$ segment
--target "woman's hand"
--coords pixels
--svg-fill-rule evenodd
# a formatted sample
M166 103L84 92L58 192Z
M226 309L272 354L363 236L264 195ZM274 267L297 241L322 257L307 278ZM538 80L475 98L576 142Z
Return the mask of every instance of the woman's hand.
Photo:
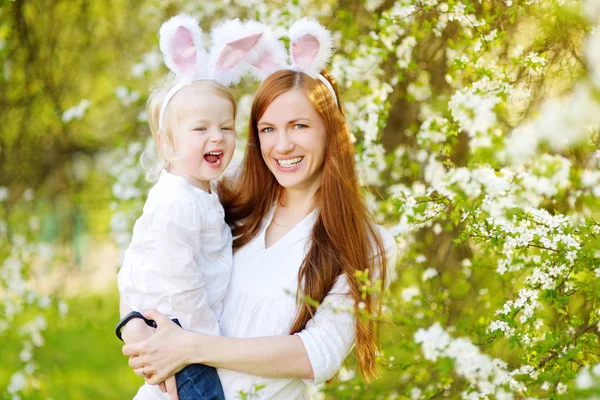
M123 354L130 357L129 362L130 366L138 376L145 377L146 382L153 385L156 385L164 381L191 363L186 360L190 350L186 344L186 337L190 334L182 329L168 318L155 310L144 312L145 316L156 321L157 327L153 335L147 339L137 343L124 344L123 349Z

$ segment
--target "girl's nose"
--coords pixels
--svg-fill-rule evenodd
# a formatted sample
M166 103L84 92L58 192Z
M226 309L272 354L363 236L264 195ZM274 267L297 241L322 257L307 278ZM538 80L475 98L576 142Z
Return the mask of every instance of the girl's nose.
M220 129L218 129L212 131L209 139L212 142L217 143L223 140L224 137L223 134Z

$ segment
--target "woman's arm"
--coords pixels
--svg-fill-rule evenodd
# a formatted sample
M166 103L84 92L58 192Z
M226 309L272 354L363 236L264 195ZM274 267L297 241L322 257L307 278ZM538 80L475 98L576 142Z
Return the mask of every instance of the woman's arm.
M313 379L312 367L303 344L299 337L291 335L250 338L238 338L209 336L201 337L194 335L189 335L187 344L198 351L188 353L187 362L207 364L219 368L226 368L249 374L272 378L300 378Z
M219 337L184 331L167 318L154 310L143 313L157 322L157 332L149 340L123 346L123 354L133 356L130 360L130 366L135 369L143 369L153 376L148 383L157 382L177 372L190 364L199 363L270 378L301 378L308 384L314 385L329 379L337 372L350 350L354 341L354 314L347 311L353 307L352 297L348 293L349 288L345 276L340 276L313 317L302 331L296 335L273 336L253 338L241 338Z
M155 375L149 382L158 381L177 372L189 364L200 363L250 374L273 378L300 378L310 385L315 385L328 380L334 376L349 353L355 338L355 316L353 312L354 302L350 295L346 275L341 275L337 280L313 317L302 331L295 335L262 337L256 338L238 338L218 337L188 332L182 330L168 319L154 310L144 314L157 321L158 327L157 333L147 341L124 346L123 351L124 355L139 356L130 360L130 367L135 368L145 367L146 371ZM388 270L394 270L396 251L393 237L384 237Z
M191 364L201 363L215 367L230 369L249 374L273 378L299 378L312 379L312 368L302 341L299 337L289 335L252 338L235 338L214 336L184 331L166 317L153 310L144 314L158 322L157 333L146 341L123 346L123 355L134 356L130 360L130 366L135 369L143 368L152 377L146 381L151 384L158 382Z
M353 299L348 293L349 289L346 278L343 274L338 279L311 320L307 324L304 330L295 335L272 336L253 338L241 338L219 337L184 331L167 318L155 310L144 312L146 316L156 321L158 326L156 333L149 339L142 342L123 346L123 354L131 356L129 364L134 370L143 368L146 373L154 375L146 381L153 384L179 371L189 364L200 363L254 375L272 378L300 378L310 385L315 385L333 377L350 351L354 340L355 319L353 313L349 312L353 307Z

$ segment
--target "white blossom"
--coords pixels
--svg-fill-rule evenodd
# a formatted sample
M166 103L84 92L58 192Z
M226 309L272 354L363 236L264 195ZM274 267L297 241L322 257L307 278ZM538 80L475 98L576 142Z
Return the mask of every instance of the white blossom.
M8 188L4 187L0 187L0 202L1 202L5 201L8 197L9 192Z
M10 381L7 388L8 393L12 394L13 395L24 389L26 385L26 378L24 374L20 372L16 372L11 376Z
M493 396L499 394L504 398L506 394L502 387L512 381L506 363L501 360L492 358L480 352L478 348L466 338L460 338L454 339L443 329L439 323L435 323L427 329L419 329L414 336L415 343L421 344L423 356L426 360L435 361L440 357L450 357L454 362L454 371L475 386L481 396Z
M531 52L526 56L524 60L524 64L528 69L528 73L533 76L539 76L543 74L543 67L547 64L547 60L543 56L539 56L536 52Z
M402 299L406 302L410 302L413 298L419 295L420 293L419 289L416 287L412 286L402 290L401 295Z
M121 102L124 106L128 106L138 101L140 97L139 93L134 90L130 91L129 89L124 86L120 86L116 88L115 93L116 96Z
M422 279L424 281L428 280L438 275L438 271L434 268L427 268L423 274Z
M576 377L575 382L576 387L579 389L585 390L591 388L593 385L593 381L592 376L590 373L589 368L583 368Z
M62 120L64 123L68 123L75 119L81 120L91 105L90 101L86 99L83 99L76 105L64 111L62 115Z

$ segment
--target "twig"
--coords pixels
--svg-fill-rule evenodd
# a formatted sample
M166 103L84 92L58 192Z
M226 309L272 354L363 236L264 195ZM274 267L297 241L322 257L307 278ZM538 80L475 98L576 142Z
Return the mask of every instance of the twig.
M571 340L566 343L563 347L569 345L573 343L582 335L591 329L597 326L600 320L596 320L588 325L582 328L575 334ZM543 358L539 365L540 369L544 367L548 362L557 357L559 353L555 350L552 350L552 354Z

